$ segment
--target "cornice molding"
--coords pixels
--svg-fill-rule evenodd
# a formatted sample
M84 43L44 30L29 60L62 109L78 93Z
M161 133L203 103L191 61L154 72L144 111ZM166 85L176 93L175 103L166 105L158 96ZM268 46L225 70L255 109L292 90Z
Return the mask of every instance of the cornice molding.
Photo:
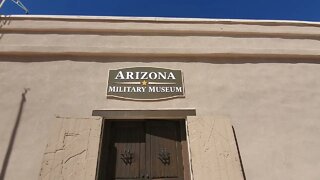
M316 22L292 21L248 20L231 20L209 19L179 18L122 17L82 16L65 16L16 15L12 16L0 16L0 57L21 57L60 56L77 57L81 56L88 57L171 57L187 58L189 57L212 58L286 58L320 59L320 23ZM18 38L27 38L27 43ZM6 40L1 40L4 36Z

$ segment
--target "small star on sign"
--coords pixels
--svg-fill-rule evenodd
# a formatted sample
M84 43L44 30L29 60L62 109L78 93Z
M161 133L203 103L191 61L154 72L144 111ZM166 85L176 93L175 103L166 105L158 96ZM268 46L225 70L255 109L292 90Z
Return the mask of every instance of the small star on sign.
M140 83L144 86L146 86L148 82L145 80Z

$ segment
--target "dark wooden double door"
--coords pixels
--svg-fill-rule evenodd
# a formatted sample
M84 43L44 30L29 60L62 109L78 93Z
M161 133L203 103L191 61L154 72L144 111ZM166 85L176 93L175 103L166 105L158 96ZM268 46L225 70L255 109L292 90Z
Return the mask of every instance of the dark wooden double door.
M100 171L103 171L100 179L109 180L131 180L142 179L183 180L183 166L181 150L181 121L149 121L115 121L108 124L109 127L106 133L108 135L109 143L102 151L102 155L106 157L104 165L100 167Z

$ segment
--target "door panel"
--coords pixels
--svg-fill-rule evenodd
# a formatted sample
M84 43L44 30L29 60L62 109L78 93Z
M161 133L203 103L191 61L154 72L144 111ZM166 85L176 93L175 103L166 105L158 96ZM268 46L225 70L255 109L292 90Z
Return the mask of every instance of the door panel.
M113 125L112 130L112 144L110 154L111 152L111 160L114 164L113 163L114 168L110 168L110 174L114 174L113 179L140 179L141 170L144 169L145 164L144 160L145 148L145 138L144 127L143 123L137 122L118 122Z
M151 171L150 176L153 179L179 179L181 176L180 168L182 164L181 161L180 136L180 134L178 130L178 126L177 122L169 121L155 121L153 122L147 122L147 134L150 135L150 140L149 145L147 151L150 151L150 167Z

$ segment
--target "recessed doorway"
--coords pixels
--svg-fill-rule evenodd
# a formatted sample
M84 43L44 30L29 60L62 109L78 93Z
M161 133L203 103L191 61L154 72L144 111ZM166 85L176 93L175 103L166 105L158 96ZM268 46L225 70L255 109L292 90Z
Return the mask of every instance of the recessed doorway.
M102 143L101 149L100 151L99 180L131 180L142 179L181 180L190 179L189 172L189 166L188 153L186 139L185 120L118 120L114 121L110 120L105 120Z

